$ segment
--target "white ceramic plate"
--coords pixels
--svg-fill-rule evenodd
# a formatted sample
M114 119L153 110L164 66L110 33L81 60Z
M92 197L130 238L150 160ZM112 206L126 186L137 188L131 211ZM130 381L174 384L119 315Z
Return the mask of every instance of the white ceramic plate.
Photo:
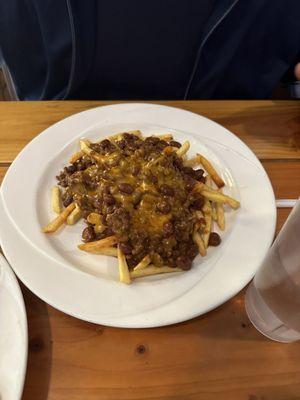
M126 327L144 327L165 325L182 321L199 315L219 305L235 294L251 279L263 258L273 238L276 219L276 210L273 192L268 177L256 157L239 139L222 127L207 119L183 110L156 105L136 104L122 104L93 109L70 117L50 127L32 141L19 155L7 173L2 186L2 198L6 218L12 224L11 235L17 238L23 250L16 255L12 251L10 241L3 235L4 249L8 257L13 257L15 271L23 282L35 293L56 308L83 319L102 324ZM78 138L83 136L93 139L98 139L117 132L130 129L140 129L146 134L172 131L175 138L181 141L188 139L191 143L191 153L202 152L212 160L228 185L228 193L241 200L242 208L236 212L228 211L227 228L221 247L210 250L207 258L195 260L193 269L187 273L139 279L130 286L119 284L116 260L103 256L94 256L77 251L76 246L80 241L81 223L51 236L42 234L41 227L52 218L49 203L50 189L55 182L54 177L75 150ZM18 259L24 256L32 261L26 269Z
M15 276L4 257L0 254L0 399L7 400L17 400L21 398L26 371L27 355L27 324L26 313L22 294Z

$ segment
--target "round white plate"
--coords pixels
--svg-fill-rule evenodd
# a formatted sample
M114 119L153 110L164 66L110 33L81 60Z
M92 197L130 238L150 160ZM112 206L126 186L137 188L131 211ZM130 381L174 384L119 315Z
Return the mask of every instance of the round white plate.
M22 294L15 276L4 257L0 253L0 347L0 399L7 400L17 400L21 398L26 371L27 355L27 324L26 313Z
M21 152L7 173L2 186L2 197L6 220L11 222L11 235L18 238L22 251L12 255L11 241L3 236L3 247L8 257L14 257L14 269L22 281L41 298L60 310L83 319L102 324L126 327L145 327L165 325L182 321L199 315L219 305L235 294L249 282L262 260L273 238L276 219L276 211L273 191L265 171L255 156L239 139L222 127L207 119L183 110L156 105L140 104L123 104L96 108L70 117L50 127L37 137ZM80 241L81 224L72 227L68 226L54 235L41 234L41 227L53 217L49 207L50 190L55 182L55 176L71 154L75 152L78 138L84 136L94 140L129 129L140 129L144 134L172 132L175 138L181 141L188 139L191 143L191 154L201 152L211 159L227 184L227 192L240 200L243 207L236 212L227 210L227 227L221 246L210 250L207 257L195 260L193 269L186 273L139 279L129 286L118 283L117 260L103 256L95 256L79 252L75 247ZM20 260L26 255L32 262L24 268Z

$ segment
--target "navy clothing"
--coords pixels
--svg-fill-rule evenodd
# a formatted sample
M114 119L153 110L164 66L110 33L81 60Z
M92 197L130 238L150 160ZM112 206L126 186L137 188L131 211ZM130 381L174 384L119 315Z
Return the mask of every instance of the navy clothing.
M300 0L190 0L184 1L160 0L143 1L101 0L0 0L0 45L4 59L11 73L20 99L54 99L75 98L98 99L147 99L268 98L280 79L299 61L300 47Z
M129 1L98 1L96 12L97 18L96 50L92 68L85 84L85 92L87 97L90 93L97 93L104 98L111 98L126 99L129 95L132 99L145 98L183 98L186 87L197 50L203 27L213 9L214 1L210 0L192 0L179 2L180 6L174 7L174 0L155 0L147 1L133 0Z

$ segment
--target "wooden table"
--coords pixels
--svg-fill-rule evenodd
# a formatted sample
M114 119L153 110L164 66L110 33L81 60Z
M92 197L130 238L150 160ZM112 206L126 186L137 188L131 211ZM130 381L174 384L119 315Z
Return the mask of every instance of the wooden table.
M29 348L28 367L23 399L30 400L52 400L149 399L262 400L285 400L300 399L300 343L280 344L265 339L250 324L244 311L244 291L219 308L205 315L178 325L154 329L130 330L110 328L81 321L64 314L47 305L22 285L28 315L29 331ZM277 198L296 198L300 193L300 103L295 101L192 101L186 102L177 101L161 103L183 108L208 117L218 122L236 134L257 154L270 176ZM8 167L18 153L31 139L45 128L68 115L100 105L109 104L106 102L0 102L0 177L3 177ZM279 229L290 210L279 210L277 229Z

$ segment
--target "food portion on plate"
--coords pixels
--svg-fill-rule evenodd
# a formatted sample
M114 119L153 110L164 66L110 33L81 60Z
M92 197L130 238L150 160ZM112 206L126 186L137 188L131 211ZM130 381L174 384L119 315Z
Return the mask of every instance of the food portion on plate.
M225 205L237 210L240 202L222 193L224 182L210 162L200 153L188 160L187 155L190 145L188 141L182 144L174 140L171 134L143 137L140 131L131 131L114 135L94 144L86 139L80 140L80 150L71 156L69 163L57 176L58 184L52 190L51 198L52 210L59 215L42 230L46 233L56 232L64 223L74 225L80 218L84 218L87 225L81 234L83 243L78 246L80 250L95 254L101 254L118 258L120 282L130 283L132 279L156 274L189 270L196 255L206 256L208 246L218 246L222 238L212 229L216 223L221 231L225 229Z

